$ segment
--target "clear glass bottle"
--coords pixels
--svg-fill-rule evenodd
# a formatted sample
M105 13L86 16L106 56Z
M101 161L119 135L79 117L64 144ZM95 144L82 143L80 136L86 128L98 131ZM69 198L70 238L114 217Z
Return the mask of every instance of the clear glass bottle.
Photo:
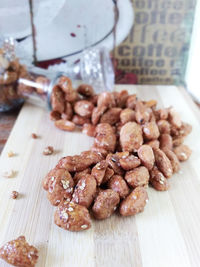
M43 69L32 66L27 67L27 66L20 64L20 60L16 57L15 50L15 46L11 39L3 43L2 50L0 47L0 112L4 112L12 109L23 103L25 99L37 105L47 105L51 110L51 96L53 88L58 82L60 77L63 76L69 77L73 82L73 86L75 89L78 84L82 83L91 84L95 92L98 93L105 91L112 91L114 86L114 73L108 51L104 48L88 48L84 50L78 63L72 66L65 64L51 68L48 70Z

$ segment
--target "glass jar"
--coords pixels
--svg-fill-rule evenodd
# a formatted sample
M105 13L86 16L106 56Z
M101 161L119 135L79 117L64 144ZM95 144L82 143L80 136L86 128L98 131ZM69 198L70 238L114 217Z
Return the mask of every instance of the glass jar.
M114 73L108 51L104 48L89 48L85 49L79 62L74 65L69 66L65 63L57 66L52 67L48 70L43 69L32 66L27 67L27 66L21 64L19 59L15 56L15 47L14 42L12 45L12 40L5 41L0 49L0 112L4 112L12 109L23 103L25 99L37 105L47 105L51 110L51 96L53 88L59 83L59 78L62 76L69 77L73 82L73 87L75 87L82 82L82 83L91 84L96 94L104 91L112 91L114 86Z

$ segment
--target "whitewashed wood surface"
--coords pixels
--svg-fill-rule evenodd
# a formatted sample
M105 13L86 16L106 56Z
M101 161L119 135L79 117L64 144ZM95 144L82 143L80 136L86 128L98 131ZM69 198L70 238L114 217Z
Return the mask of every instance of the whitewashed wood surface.
M53 221L53 213L55 208L51 206L46 197L46 192L42 189L41 182L48 171L55 166L57 162L62 156L75 154L88 149L94 143L92 139L80 133L67 133L56 129L48 117L48 112L27 103L21 111L0 158L0 172L12 169L18 173L14 178L3 178L0 174L0 246L6 242L21 235L25 235L28 241L39 249L39 259L37 267L124 267L200 267L200 137L200 112L184 90L173 86L116 86L117 90L127 89L131 92L135 92L143 99L157 99L160 107L173 105L181 114L183 120L192 123L193 131L186 141L193 151L191 158L181 166L181 172L173 176L170 180L171 187L168 192L158 192L150 188L148 189L149 201L144 212L132 217L122 218L116 215L104 221L93 221L93 225L90 230L77 233L68 232L56 226ZM45 157L42 153L44 148L50 145L56 149L55 155ZM21 197L16 200L11 199L10 195L13 190L19 191ZM6 153L11 150L16 153L16 157L8 158ZM39 135L40 139L31 139L31 132ZM0 260L0 266L5 267L9 265Z

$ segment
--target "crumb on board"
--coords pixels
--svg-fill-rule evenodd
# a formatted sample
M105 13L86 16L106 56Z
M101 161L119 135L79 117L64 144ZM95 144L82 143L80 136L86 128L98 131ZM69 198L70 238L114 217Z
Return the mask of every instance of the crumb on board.
M47 146L43 151L43 155L49 155L53 154L54 150L52 146Z

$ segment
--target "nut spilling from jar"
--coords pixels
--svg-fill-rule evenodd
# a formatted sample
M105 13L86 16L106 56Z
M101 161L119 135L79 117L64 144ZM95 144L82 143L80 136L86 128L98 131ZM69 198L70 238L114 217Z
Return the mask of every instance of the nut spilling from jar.
M182 144L186 136L191 132L192 128L188 123L182 122L178 113L172 108L156 109L156 100L145 101L139 100L135 94L129 95L126 90L111 93L107 92L96 95L90 85L80 85L75 91L72 87L71 81L66 77L62 77L56 86L51 100L52 106L51 118L59 129L72 132L76 127L82 128L83 133L94 138L94 142L90 150L83 152L79 155L67 156L60 159L55 168L51 170L43 180L43 186L52 205L56 206L54 217L56 225L70 231L78 231L85 230L91 227L90 212L98 220L109 218L116 210L122 216L134 215L143 211L148 201L147 188L149 184L158 191L165 191L169 189L169 178L180 169L180 162L188 159L191 154L190 148Z

